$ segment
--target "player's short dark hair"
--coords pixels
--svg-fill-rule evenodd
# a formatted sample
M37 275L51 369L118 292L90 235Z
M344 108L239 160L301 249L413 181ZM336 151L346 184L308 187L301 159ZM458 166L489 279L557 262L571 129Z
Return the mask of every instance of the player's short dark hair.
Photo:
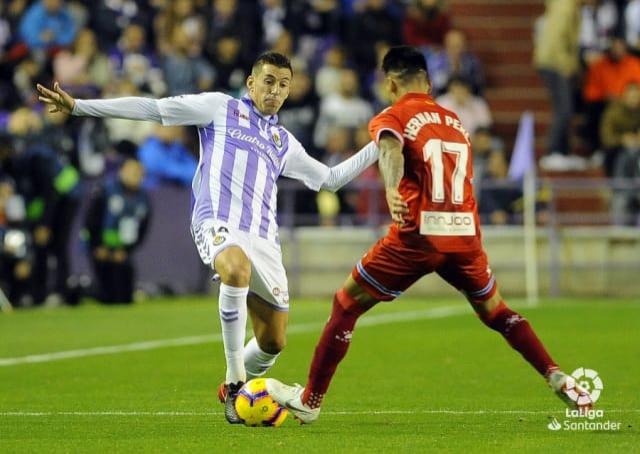
M252 73L254 73L261 69L262 65L269 64L275 66L279 68L288 68L293 75L293 69L289 58L282 54L275 52L270 51L262 54L256 59L252 67Z
M413 47L409 46L394 46L385 54L382 64L382 68L385 74L389 75L391 72L395 76L405 81L410 79L420 74L424 74L429 81L429 76L425 57L422 53Z

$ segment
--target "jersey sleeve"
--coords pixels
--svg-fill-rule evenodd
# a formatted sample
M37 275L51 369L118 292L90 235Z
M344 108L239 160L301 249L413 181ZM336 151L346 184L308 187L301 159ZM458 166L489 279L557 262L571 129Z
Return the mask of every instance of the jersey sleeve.
M329 167L309 155L301 144L290 134L289 137L289 149L287 153L282 174L284 176L295 179L300 181L311 190L318 191L322 185L329 177L330 171Z
M183 95L165 98L157 100L157 103L160 113L163 126L175 126L186 125L205 126L211 122L218 107L219 107L232 97L219 92L207 92L199 94Z
M391 109L386 109L371 120L369 124L369 132L372 139L377 145L379 141L382 132L387 131L391 133L404 145L403 130L403 125L399 118L395 115Z

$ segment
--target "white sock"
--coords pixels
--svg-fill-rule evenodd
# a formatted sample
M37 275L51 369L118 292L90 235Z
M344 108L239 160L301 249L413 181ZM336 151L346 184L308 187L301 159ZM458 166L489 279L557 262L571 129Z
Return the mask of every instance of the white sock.
M247 304L248 287L239 288L226 285L221 282L219 296L219 312L227 367L225 383L236 383L239 381L246 382L246 377L243 356L245 336L246 336Z
M263 351L259 346L255 337L252 337L246 345L244 351L244 364L246 369L247 379L249 380L253 378L260 377L265 374L267 370L271 368L279 355L279 353L275 354L271 354Z

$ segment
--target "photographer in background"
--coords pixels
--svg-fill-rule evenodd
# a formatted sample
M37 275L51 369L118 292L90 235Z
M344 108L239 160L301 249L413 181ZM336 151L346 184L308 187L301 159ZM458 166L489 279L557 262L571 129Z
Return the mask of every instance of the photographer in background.
M4 148L0 154L0 168L15 181L16 191L24 198L26 210L26 219L33 236L35 248L35 255L33 275L39 277L33 281L33 295L35 304L41 304L48 298L52 304L58 304L67 298L67 280L69 276L69 242L72 224L78 208L80 195L80 179L77 170L57 155L46 134L42 134L42 119L38 114L27 108L21 108L13 112L8 123L9 136L6 141L10 146ZM55 259L54 285L52 294L49 287L49 258Z
M29 292L31 282L33 254L33 245L31 235L25 224L25 212L24 201L20 195L16 194L14 184L8 177L0 175L0 287L11 303L19 307L32 305L32 298Z
M123 162L116 178L102 184L91 197L85 219L85 227L89 242L90 258L98 285L98 299L104 303L132 303L135 278L135 268L131 256L134 249L142 243L147 231L151 208L147 194L142 188L144 169L139 160L129 157Z

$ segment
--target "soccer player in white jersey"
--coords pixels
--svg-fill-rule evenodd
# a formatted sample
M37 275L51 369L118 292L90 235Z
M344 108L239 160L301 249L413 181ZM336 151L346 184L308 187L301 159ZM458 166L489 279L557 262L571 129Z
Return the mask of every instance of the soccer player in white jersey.
M281 54L268 51L257 59L246 82L248 94L239 100L218 92L158 99L130 97L107 100L75 100L55 83L52 91L38 84L39 98L53 112L65 112L74 115L158 121L165 125L193 125L197 127L200 140L200 160L192 185L193 201L191 232L201 258L220 278L219 310L226 360L226 377L218 392L220 400L225 402L225 416L230 423L241 423L234 409L235 396L243 383L249 379L263 375L273 364L285 345L289 303L287 279L282 261L276 218L276 179L281 175L297 179L313 190L325 189L335 191L351 180L378 158L377 148L372 142L343 163L330 168L309 156L299 142L284 128L277 123L277 113L288 95L293 74L289 60ZM247 312L251 316L254 337L244 346Z

